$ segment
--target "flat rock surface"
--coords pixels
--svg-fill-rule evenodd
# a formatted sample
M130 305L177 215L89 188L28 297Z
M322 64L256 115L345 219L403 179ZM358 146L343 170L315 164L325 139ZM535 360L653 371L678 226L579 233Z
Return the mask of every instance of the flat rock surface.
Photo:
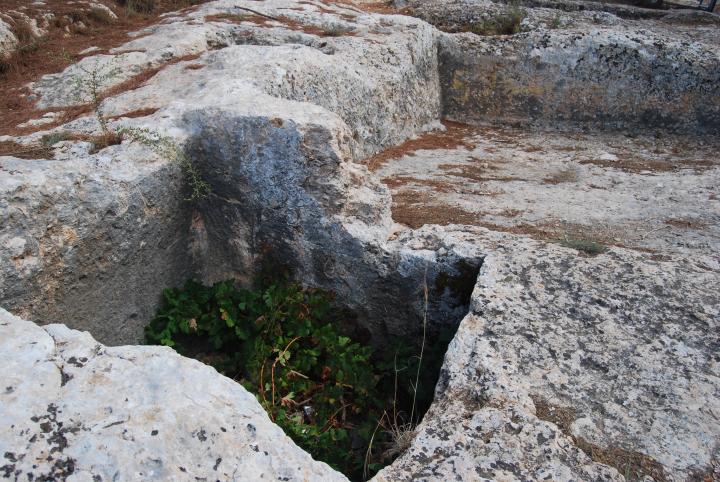
M37 326L0 310L0 357L2 365L0 403L2 465L0 475L13 480L236 480L340 481L347 480L324 463L314 461L307 453L300 449L272 422L255 398L241 386L200 362L179 356L172 349L163 347L104 347L86 333L71 330L62 325Z
M646 254L615 248L595 257L582 256L571 249L478 228L451 226L444 229L429 225L410 234L419 250L443 238L470 243L488 251L474 292L471 312L463 321L447 353L433 407L427 413L410 450L378 477L382 480L618 480L651 477L657 481L710 480L718 476L720 413L720 298L716 290L720 279L720 264L680 256L664 261L652 261Z
M716 256L720 246L720 167L719 146L711 139L628 137L621 134L583 134L494 127L472 128L450 123L445 131L429 133L370 160L370 165L391 190L393 198L393 220L414 227L429 224L469 224L573 245L585 241L641 249L657 254L680 253Z

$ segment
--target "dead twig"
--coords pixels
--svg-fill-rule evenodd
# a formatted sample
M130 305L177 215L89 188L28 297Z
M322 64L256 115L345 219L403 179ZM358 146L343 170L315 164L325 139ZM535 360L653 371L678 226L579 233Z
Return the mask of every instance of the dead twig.
M279 353L278 357L275 360L272 366L271 371L271 380L272 394L271 392L272 400L272 406L275 407L275 379L274 375L276 366L277 364L288 350L292 344L300 338L299 336L292 339L288 344L283 351Z
M273 20L280 22L283 22L282 19L265 14L249 8L239 6L235 6L235 8L242 10L247 11L256 15Z

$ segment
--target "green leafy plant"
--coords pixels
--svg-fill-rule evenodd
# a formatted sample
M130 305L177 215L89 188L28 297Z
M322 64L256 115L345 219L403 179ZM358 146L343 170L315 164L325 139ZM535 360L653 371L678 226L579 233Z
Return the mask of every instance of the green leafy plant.
M159 132L144 128L138 128L122 127L116 133L122 138L128 138L141 144L147 147L160 156L179 165L184 174L191 192L188 200L196 200L201 199L209 195L211 191L210 185L203 179L201 174L192 160L176 142L173 138L161 135Z
M333 295L327 291L305 288L290 282L265 283L259 290L237 289L231 280L208 286L189 280L182 289L165 289L163 306L146 329L146 338L149 343L171 346L181 354L199 359L241 383L255 395L272 419L298 444L318 459L326 462L355 480L368 479L407 448L415 437L415 428L431 404L446 348L455 331L454 325L432 333L434 343L426 346L428 287L424 286L425 312L420 346L409 344L406 338L390 341L385 357L343 335L338 328L343 321L332 307Z
M165 289L165 305L147 328L146 334L148 342L172 346L180 353L197 358L212 365L222 373L237 380L255 394L272 419L292 438L315 457L355 478L360 478L363 458L377 419L381 418L386 402L379 388L385 374L373 359L371 348L355 342L339 333L332 322L331 294L322 290L304 289L293 283L275 284L259 291L236 289L231 281L216 283L211 288L190 280L183 289Z

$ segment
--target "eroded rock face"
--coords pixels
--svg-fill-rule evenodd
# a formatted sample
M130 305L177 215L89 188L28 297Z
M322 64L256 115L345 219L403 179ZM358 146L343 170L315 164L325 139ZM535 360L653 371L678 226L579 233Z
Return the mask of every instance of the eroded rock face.
M17 39L10 27L7 23L0 19L0 58L8 56L10 54L17 44Z
M566 248L534 242L522 237L493 233L480 228L464 228L445 236L471 238L476 245L483 245L488 252L474 292L471 312L463 321L448 350L433 408L427 413L410 450L378 476L378 480L464 480L481 478L511 480L623 480L623 476L648 476L656 480L696 480L716 475L720 435L718 384L718 361L720 312L716 287L720 276L717 261L677 257L663 261L651 261L650 256L616 248L596 257L579 257ZM413 236L435 239L438 228L424 227Z
M31 315L45 322L61 321L74 324L68 317L70 313L82 320L81 326L107 342L116 344L139 340L146 320L153 316L161 295L150 287L180 285L190 276L187 249L189 216L186 209L182 175L176 168L144 149L115 149L100 156L89 156L87 143L80 147L58 146L60 160L3 159L0 163L0 223L0 248L3 260L0 270L0 290L3 306L23 315ZM145 159L135 162L138 155Z
M316 480L342 481L347 479L323 463L314 461L307 453L300 449L272 422L254 397L238 384L198 361L184 358L166 347L104 347L87 333L71 330L61 325L38 326L0 310L0 350L3 366L0 410L3 426L0 449L4 455L0 472L4 477L17 480L190 480L205 478L211 480L259 480L266 477L275 480L311 481Z
M676 24L676 18L665 21L647 19L635 20L622 19L606 12L572 12L543 8L516 7L524 16L515 35L478 35L467 33L450 34L443 37L439 49L444 99L444 114L452 119L467 122L533 123L539 125L590 126L596 128L626 130L668 129L691 133L717 133L720 117L720 94L712 87L720 81L720 58L711 34L718 26ZM489 0L452 2L415 2L414 14L451 31L483 32L489 22L506 22L514 12Z
M440 104L435 29L418 19L365 14L347 7L320 8L291 1L243 2L222 0L170 18L109 54L90 56L61 73L44 77L32 86L40 106L62 109L78 100L71 92L78 79L87 91L90 73L95 72L103 89L119 86L141 70L159 65L165 68L145 83L106 99L100 107L111 128L138 127L167 136L189 155L211 184L212 195L202 203L188 204L179 167L140 143L128 141L91 154L88 142L64 141L55 144L54 160L32 161L4 158L0 173L2 190L0 247L2 254L0 300L4 306L33 319L46 322L61 321L92 331L103 342L114 344L140 341L142 329L157 307L163 287L176 286L192 275L209 282L233 277L246 282L252 279L268 246L307 283L334 289L343 298L361 285L402 286L401 293L418 293L427 265L424 258L397 277L399 258L380 247L390 234L389 197L385 187L368 177L366 168L355 161L424 130L439 118ZM22 144L37 142L45 135L65 132L91 135L100 133L98 120L90 114L49 131L8 138ZM381 320L390 298L369 296L356 302L360 317ZM322 33L339 25L344 28L342 36ZM403 312L386 324L402 327ZM430 268L430 277L445 268ZM414 320L422 308L413 306ZM261 12L264 17L240 8Z
M426 315L431 325L453 324L467 313L471 287L472 305L449 350L434 403L408 452L378 476L377 480L622 480L625 475L651 477L658 481L717 476L718 444L718 279L715 229L708 227L696 243L681 233L687 219L715 220L716 211L696 216L697 205L717 206L714 146L661 156L662 175L642 168L661 154L639 142L625 149L621 136L552 139L541 134L526 149L511 133L499 148L489 136L439 151L433 145L373 174L365 158L436 126L442 113L461 120L576 125L607 128L664 127L712 132L718 125L718 56L706 43L715 24L687 25L669 14L642 14L630 7L581 8L579 3L537 0L514 36L443 34L419 19L363 13L352 6L283 0L219 0L167 18L124 45L35 82L31 87L40 107L57 109L26 125L51 125L77 100L72 85L87 72L99 72L103 89L118 89L99 106L111 129L140 128L165 136L190 159L213 190L208 198L191 203L181 167L149 146L130 139L94 152L86 138L102 132L92 113L44 131L0 138L26 147L56 134L48 159L0 158L0 304L27 318L87 329L105 344L137 342L157 306L161 289L197 276L207 283L231 277L247 285L266 262L289 265L302 283L331 289L357 317L358 331L379 346L392 335L416 335L425 311L423 290L430 292ZM88 336L55 324L42 328L1 312L3 371L0 417L14 426L0 438L4 475L62 477L70 473L123 479L186 477L319 480L342 478L300 451L270 422L249 394L211 369L160 348L104 347ZM516 216L486 189L521 173L540 181L523 222L596 222L588 213L602 201L609 207L601 220L643 222L649 230L679 220L670 240L640 232L637 247L660 251L651 254L614 248L596 258L532 239L471 226L493 202L498 216ZM509 7L475 1L414 5L415 13L445 28L507 12ZM401 174L435 193L411 192L399 203L384 184ZM528 164L519 169L504 164L490 180L482 157L491 152ZM546 199L554 193L566 199L598 200L568 216ZM648 196L694 169L678 185L693 186L683 195ZM572 191L569 167L588 182L581 188L609 191L584 197ZM400 218L391 211L398 205L413 208L414 224ZM622 182L624 204L642 201L631 213L615 207ZM153 77L137 79L148 68L159 69ZM551 145L543 158L526 155ZM508 220L496 229L518 228ZM639 22L657 21L649 31Z

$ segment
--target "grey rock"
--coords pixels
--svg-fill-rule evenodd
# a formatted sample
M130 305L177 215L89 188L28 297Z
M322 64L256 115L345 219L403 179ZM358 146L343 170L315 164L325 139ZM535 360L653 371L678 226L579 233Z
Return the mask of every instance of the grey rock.
M11 28L10 25L1 19L0 20L0 57L6 57L16 46L18 41Z
M116 148L99 156L50 161L15 160L8 158L0 160L1 197L0 206L1 231L0 246L3 256L0 290L3 306L17 313L47 322L61 321L77 326L68 316L77 316L81 327L107 342L116 344L139 340L144 326L153 315L160 301L162 286L179 286L190 276L187 262L188 214L185 208L182 175L176 167L156 158L146 151L131 148L130 152L143 152L146 161L140 163L128 162L128 153Z
M519 153L521 141L509 136L507 149L477 141L472 148L419 151L372 173L368 157L429 130L443 114L460 120L615 129L659 127L717 132L717 50L707 46L713 23L691 27L671 16L590 4L584 12L576 1L533 4L517 35L482 37L467 33L443 33L416 18L363 13L349 5L320 5L290 0L219 0L167 18L108 54L94 56L31 85L39 105L61 110L74 102L74 81L92 71L120 71L104 77L102 88L116 87L149 67L162 69L145 83L105 99L100 108L112 128L146 128L166 137L190 159L213 190L208 198L191 203L180 166L131 138L92 154L85 140L54 143L51 160L0 159L0 304L27 319L85 329L105 344L136 343L159 303L161 290L195 276L206 282L232 278L247 286L264 264L289 266L299 281L336 291L339 306L356 314L356 334L380 347L393 335L416 341L426 310L431 328L461 323L447 354L433 406L420 424L410 449L377 479L621 480L628 471L622 460L642 461L646 476L674 481L714 472L718 457L718 266L715 227L704 229L697 239L676 230L672 242L658 236L637 247L659 250L653 254L613 248L595 258L533 239L457 223L451 214L464 204L481 214L485 195L462 192L484 187L485 179L457 179L438 196L445 211L424 212L423 197L409 198L421 215L416 230L396 223L398 201L381 179L400 166L418 177L444 159L467 167L481 144L528 164L505 170L542 179L560 148L539 159ZM160 348L104 347L88 336L57 325L41 328L2 312L4 385L1 419L18 421L0 440L10 470L61 477L68 471L111 478L120 469L128 480L147 477L184 478L178 457L190 457L202 476L249 477L341 478L290 444L245 390L210 369ZM560 142L584 144L604 170L584 166L582 155L564 161L618 194L584 198L606 203L608 222L627 220L622 207L632 205L641 219L654 212L650 204L676 206L684 215L717 208L716 167L707 161L702 172L620 174L613 169L627 153L652 162L659 143L614 151L621 137L590 134ZM452 27L508 7L473 0L427 11ZM99 120L85 115L53 130L0 139L28 145L59 129L87 135L100 133ZM569 185L535 188L537 220L562 214L545 193L561 193L564 199L584 199ZM222 430L228 417L243 417L241 443ZM709 142L692 150L694 160L717 149ZM267 451L252 449L250 422ZM587 217L588 211L577 207L568 221ZM558 11L561 29L547 27ZM559 137L538 135L539 142L554 143ZM675 182L689 191L674 196ZM208 419L192 420L199 407ZM437 171L420 180L437 182ZM116 466L110 452L123 456Z
M592 462L583 451L595 454L624 474L637 476L635 464L642 459L646 475L658 480L685 480L712 472L720 454L717 386L720 312L716 287L720 278L720 268L677 256L665 261L649 261L640 254L616 248L596 257L577 256L566 248L531 241L523 237L493 233L480 228L449 228L444 236L471 238L476 246L484 246L487 252L472 299L472 307L448 349L433 407L425 416L410 450L378 476L378 480L437 480L483 478L578 480L624 480L616 471ZM437 227L425 227L419 232L438 231Z
M0 472L4 477L19 480L192 480L205 478L215 480L258 480L264 477L293 481L327 480L341 481L348 480L322 462L317 462L297 446L269 418L256 399L241 386L200 362L183 358L167 347L104 347L88 334L71 330L62 325L41 327L13 316L0 308L0 358L4 367L0 380L0 416L3 422L0 450L4 455Z
M469 33L450 34L442 38L439 49L445 117L464 122L496 122L575 127L582 125L593 128L642 131L661 129L697 134L717 134L720 116L720 95L714 87L720 80L720 59L710 29L697 24L689 28L656 19L632 20L596 20L587 13L569 14L563 11L529 8L519 34L482 36ZM488 0L456 2L416 2L415 14L450 31L466 31L490 18L507 18L509 10Z
M75 328L90 330L101 341L112 345L142 340L142 328L158 306L162 289L195 275L208 282L231 278L248 284L262 264L267 247L305 283L332 289L364 320L375 320L364 333L380 340L389 331L400 334L417 329L421 308L419 300L385 317L392 299L418 299L428 262L423 258L412 264L382 247L391 230L388 194L386 188L368 176L367 168L357 161L427 128L439 116L440 102L436 55L437 31L414 18L356 15L356 35L319 38L333 53L323 51L317 36L289 28L292 24L263 25L197 21L211 15L236 12L237 2L211 2L185 16L149 29L149 35L133 40L110 55L90 56L59 74L45 77L32 86L43 105L66 105L73 80L89 71L99 72L106 88L120 83L141 65L147 67L185 53L212 49L218 40L257 38L253 44L230 46L166 67L141 87L105 100L101 108L113 128L146 127L170 137L196 164L214 191L207 201L186 204L180 168L130 140L94 154L66 146L50 161L1 160L3 203L0 207L3 245L0 302L17 313L40 322L64 322ZM275 0L247 6L279 18L294 1ZM93 116L75 120L59 129L93 134L100 130ZM308 25L326 24L330 15L309 8L293 16ZM123 119L121 114L144 108L160 109L149 118ZM441 271L456 272L454 266L442 264L429 268L431 280ZM453 303L454 293L438 293L437 305ZM38 132L18 141L36 142L44 132ZM395 26L389 33L375 33L383 24ZM402 262L409 266L400 276L394 266ZM458 321L455 313L441 318L441 322ZM338 6L336 18L348 11ZM108 75L119 68L122 74Z
M657 255L681 253L698 258L712 258L720 249L720 202L717 198L720 181L720 144L710 139L698 144L678 135L629 137L618 133L584 133L489 126L477 128L464 127L458 134L452 126L446 131L426 135L423 142L432 147L434 139L452 138L457 147L418 150L384 162L375 172L389 187L392 195L394 220L412 227L428 224L465 224L482 226L496 231L521 232L544 239L586 241L650 251Z

